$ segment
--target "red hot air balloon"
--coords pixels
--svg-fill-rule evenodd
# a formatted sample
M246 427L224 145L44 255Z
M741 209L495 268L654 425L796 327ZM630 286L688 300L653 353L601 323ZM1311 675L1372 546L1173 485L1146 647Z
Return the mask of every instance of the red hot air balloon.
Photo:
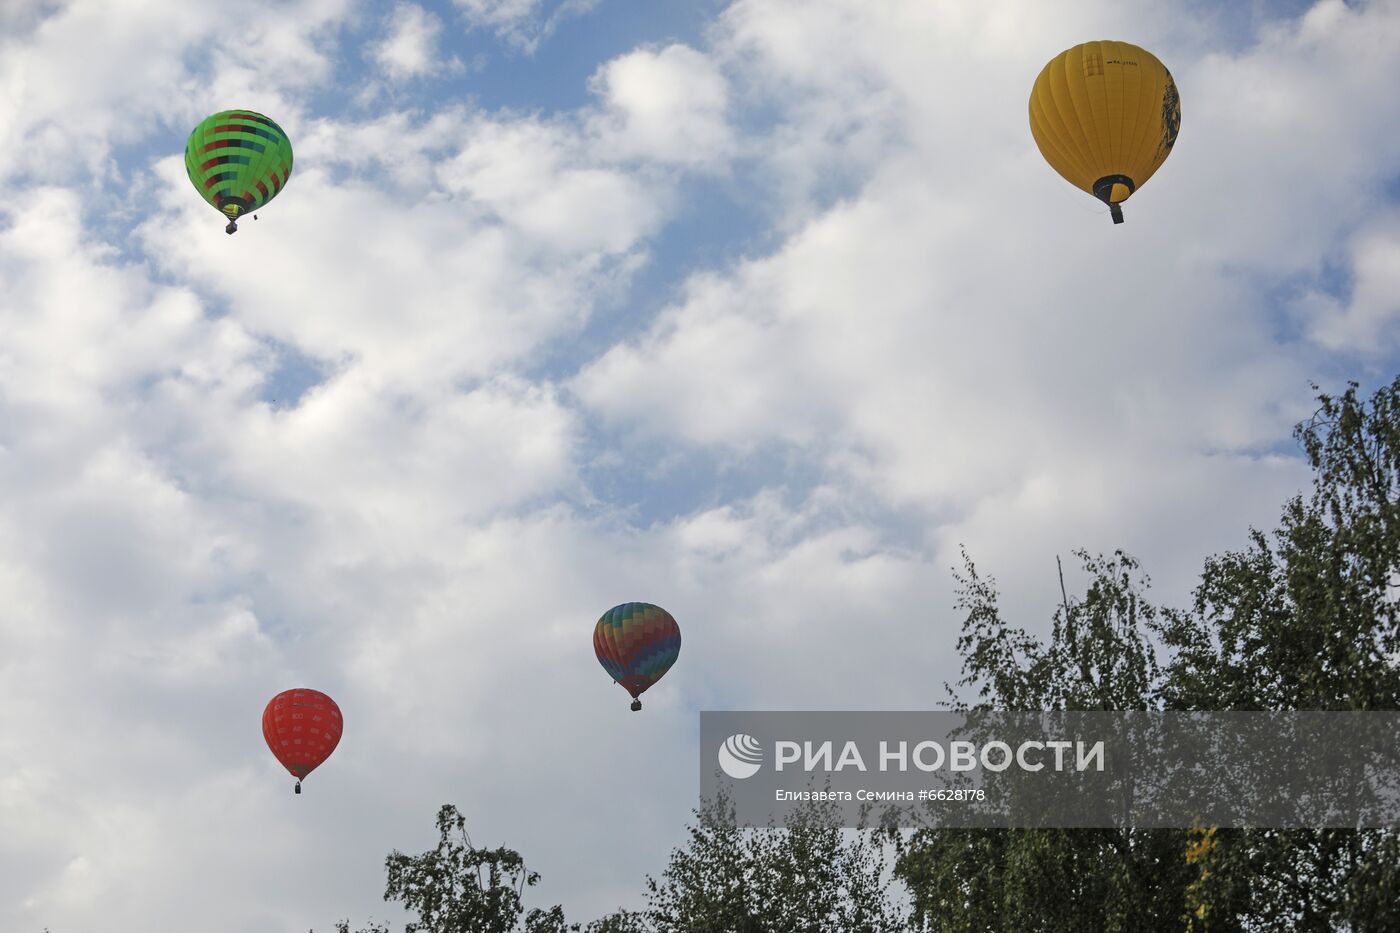
M342 734L342 716L339 708L332 698L316 690L297 688L282 692L271 699L265 708L262 721L264 738L276 758L297 780L294 793L301 794L301 781L328 758L337 746Z

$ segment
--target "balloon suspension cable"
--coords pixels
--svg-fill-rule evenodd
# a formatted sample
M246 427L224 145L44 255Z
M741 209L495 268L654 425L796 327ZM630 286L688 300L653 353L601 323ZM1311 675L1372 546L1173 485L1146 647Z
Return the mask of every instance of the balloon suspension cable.
M640 699L634 699L631 704L630 709L635 712L641 710L642 706Z
M295 794L299 795L302 793L300 780L298 780L295 785L294 792Z

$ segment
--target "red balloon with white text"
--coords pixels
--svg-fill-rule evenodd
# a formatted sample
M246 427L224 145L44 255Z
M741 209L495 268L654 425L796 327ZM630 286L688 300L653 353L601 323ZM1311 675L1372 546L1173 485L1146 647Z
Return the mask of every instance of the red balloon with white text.
M297 780L294 793L301 794L301 781L329 757L340 741L343 726L341 712L334 700L326 694L307 688L295 688L278 694L269 701L263 713L263 732L265 740L276 758Z

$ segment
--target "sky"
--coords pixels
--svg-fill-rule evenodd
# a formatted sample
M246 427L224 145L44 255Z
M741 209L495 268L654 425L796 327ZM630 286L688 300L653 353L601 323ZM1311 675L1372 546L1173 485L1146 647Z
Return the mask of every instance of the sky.
M999 585L1010 621L1042 632L1059 598L1055 557L1082 583L1071 552L1125 550L1142 560L1159 602L1183 606L1205 556L1243 544L1311 480L1291 428L1315 409L1314 391L1389 383L1400 355L1400 1L1220 4L1197 0L732 0L68 0L3 0L0 20L0 928L28 933L297 932L404 916L382 900L384 855L431 848L437 807L457 804L478 844L516 847L542 878L531 903L562 904L573 921L640 904L697 803L700 709L933 709L958 675L954 571L962 547ZM1044 164L1028 131L1027 98L1036 73L1062 49L1095 37L1137 42L1168 64L1182 94L1182 131L1169 161L1126 205L1123 226ZM287 188L232 238L184 177L184 139L206 114L237 107L269 114L290 134L297 160ZM684 631L680 661L634 713L591 655L594 620L627 600L665 606ZM326 691L344 711L344 740L299 796L262 741L259 717L269 697L295 685Z

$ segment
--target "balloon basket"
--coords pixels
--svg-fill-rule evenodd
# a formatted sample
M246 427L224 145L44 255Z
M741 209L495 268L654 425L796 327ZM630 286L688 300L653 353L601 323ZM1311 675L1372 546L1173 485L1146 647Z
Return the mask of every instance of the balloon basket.
M294 792L295 794L299 795L302 793L301 784L298 780L295 785Z
M636 711L640 711L642 707L641 701L638 699L634 699L631 704L630 709L635 712Z

